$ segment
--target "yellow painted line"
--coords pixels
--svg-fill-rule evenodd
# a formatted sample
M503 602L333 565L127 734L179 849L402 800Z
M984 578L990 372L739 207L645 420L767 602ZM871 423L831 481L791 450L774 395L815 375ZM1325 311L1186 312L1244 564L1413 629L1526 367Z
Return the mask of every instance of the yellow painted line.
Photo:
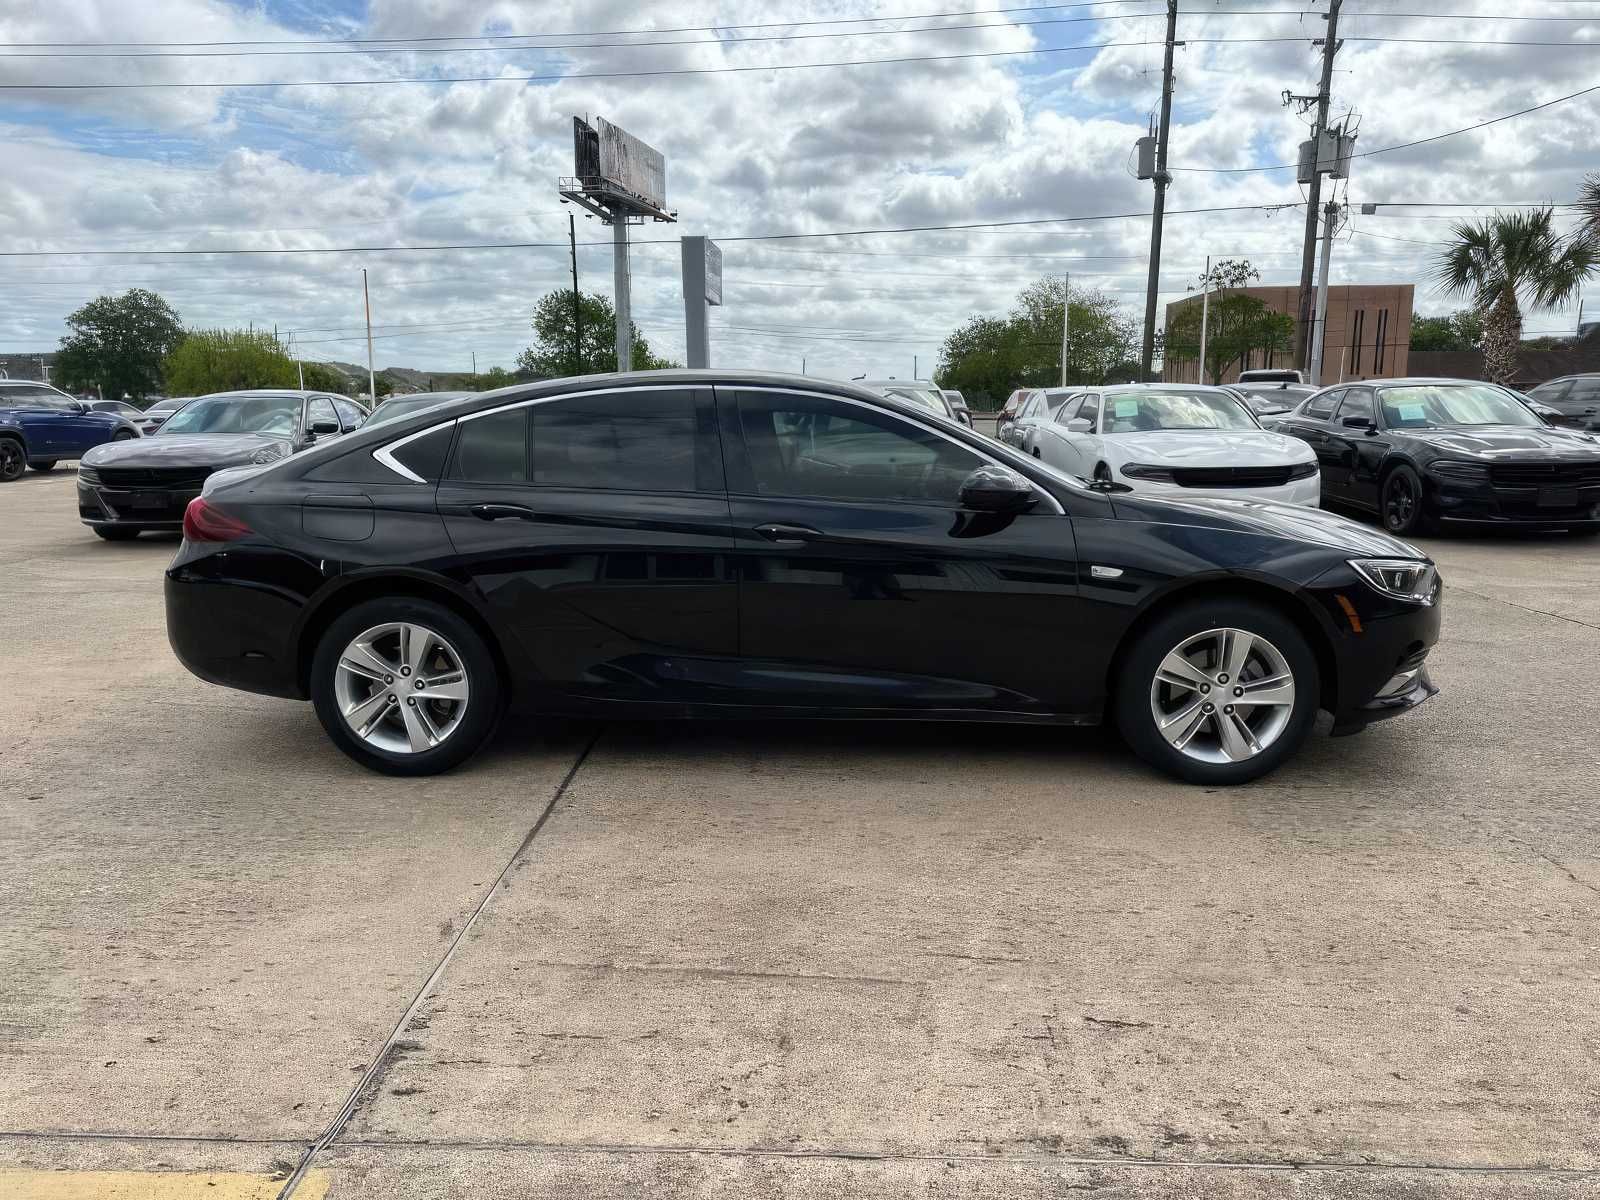
M0 1196L10 1200L203 1200L274 1200L283 1186L284 1178L257 1174L222 1172L37 1170L0 1168ZM314 1169L306 1174L295 1194L308 1200L324 1200L328 1186L327 1172Z

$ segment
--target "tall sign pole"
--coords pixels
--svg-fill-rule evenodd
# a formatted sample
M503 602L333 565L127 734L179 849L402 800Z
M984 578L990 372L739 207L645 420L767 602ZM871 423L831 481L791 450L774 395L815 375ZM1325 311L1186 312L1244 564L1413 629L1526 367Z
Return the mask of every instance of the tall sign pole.
M582 118L574 118L574 176L559 180L559 195L586 208L613 228L615 337L618 372L632 369L631 281L628 260L629 244L628 225L648 218L662 222L674 222L678 214L665 209L665 160L659 151L601 118L591 125ZM574 276L576 270L574 242Z
M1155 189L1141 361L1141 379L1149 380L1152 368L1156 307L1161 259L1165 198L1170 176L1167 170L1167 157L1173 90L1173 64L1178 8L1177 0L1167 0L1167 22L1163 69L1163 76L1155 167L1153 177Z
M576 252L574 215L569 211L569 246L571 257L573 319L574 327L573 350L573 375L583 374L584 363L582 349L582 322L581 295L579 289Z
M686 361L689 368L705 368L709 366L708 307L722 304L722 255L719 247L705 236L686 236L681 239L682 281L686 323Z
M1202 322L1199 347L1199 382L1203 385L1207 384L1206 373L1206 357L1208 326L1209 288L1211 280L1211 260L1209 254L1206 259L1205 274L1202 281L1203 288L1202 307Z
M368 277L367 268L362 268L363 282L363 293L366 322L367 353L369 369L369 398L373 406L377 405L378 398L376 394L373 356L370 305L370 299L368 289Z
M1068 362L1070 311L1070 271L1063 275L1064 290L1063 301L1063 329L1061 351L1060 386L1064 388L1068 383Z
M1295 363L1300 368L1308 368L1313 310L1313 275L1320 205L1321 178L1323 173L1331 93L1331 80L1335 55L1338 49L1337 28L1342 0L1329 0L1326 35L1323 41L1323 56L1319 90L1315 97L1316 118L1312 136L1313 168L1307 186L1306 217L1298 301L1298 320Z

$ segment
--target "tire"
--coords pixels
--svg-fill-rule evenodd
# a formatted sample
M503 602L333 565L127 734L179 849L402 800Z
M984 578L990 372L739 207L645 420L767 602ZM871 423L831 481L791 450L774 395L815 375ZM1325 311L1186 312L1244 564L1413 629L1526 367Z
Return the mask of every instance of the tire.
M1182 604L1139 633L1122 661L1113 699L1116 721L1126 741L1148 764L1189 783L1234 786L1270 773L1296 751L1308 735L1319 707L1320 679L1315 655L1298 627L1278 610L1256 601L1219 597ZM1292 703L1240 706L1240 715L1225 712L1238 689L1285 672L1291 677ZM1227 664L1222 637L1208 636L1219 631L1243 632L1253 639L1244 661L1244 679L1221 682ZM1187 746L1182 749L1161 732L1156 709L1171 717L1193 702L1197 702L1196 722ZM1182 656L1213 700L1203 700L1200 689L1158 681L1158 671L1188 645L1191 650ZM1236 733L1230 744L1247 755L1233 758L1223 736L1222 721L1249 732L1249 739ZM1287 698L1281 684L1257 692L1280 701ZM1259 750L1249 751L1250 741L1260 741ZM1189 723L1180 719L1174 737ZM1215 706L1208 716L1202 707L1207 702Z
M437 774L461 764L488 741L500 718L505 690L489 646L472 625L449 608L429 600L401 597L366 601L335 618L318 643L312 660L310 690L316 713L330 739L348 756L372 770L391 775L416 776ZM464 691L458 711L454 697L401 708L401 703L419 699L398 641L400 625L421 631L433 639L417 677L447 682L458 674L464 676ZM430 740L435 732L440 737L429 749L410 749L413 729ZM372 720L364 737L344 714L351 710ZM345 654L359 638L370 641L372 657ZM379 678L373 666L389 667ZM458 686L452 681L440 684L453 690ZM353 661L361 670L340 666Z
M21 443L13 438L5 437L0 439L0 482L14 482L22 477L26 470L27 463L25 451Z
M93 531L99 537L108 541L127 541L135 539L140 531L136 529L114 526L94 526Z
M129 430L124 429L118 431L114 436L112 440L117 442L132 440L137 435Z
M1414 469L1401 463L1383 477L1379 498L1379 518L1385 530L1399 537L1413 536L1430 532L1432 524L1425 510L1426 499L1420 477Z
M30 462L28 466L36 472L45 473L54 469L57 464L57 460L39 460Z

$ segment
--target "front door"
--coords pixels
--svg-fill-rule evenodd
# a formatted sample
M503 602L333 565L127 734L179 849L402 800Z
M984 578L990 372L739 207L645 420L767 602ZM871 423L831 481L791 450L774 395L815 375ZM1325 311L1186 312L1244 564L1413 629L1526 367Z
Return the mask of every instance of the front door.
M580 699L647 701L718 700L737 646L737 588L729 559L732 543L712 396L708 389L646 387L597 391L534 400L462 418L437 501L458 556L456 567L515 634L526 670L543 690Z
M1048 496L1020 516L963 511L958 498L961 482L987 459L974 449L919 422L865 403L779 389L718 389L740 592L741 680L749 700L795 709L1073 711L1082 693L1074 674L1074 615L1078 603L1072 525Z
M1371 431L1377 420L1374 394L1372 388L1356 386L1347 389L1331 421L1326 436L1326 454L1318 454L1325 495L1369 507L1376 505L1376 469L1382 458L1380 436ZM1366 422L1358 427L1346 425L1347 418Z

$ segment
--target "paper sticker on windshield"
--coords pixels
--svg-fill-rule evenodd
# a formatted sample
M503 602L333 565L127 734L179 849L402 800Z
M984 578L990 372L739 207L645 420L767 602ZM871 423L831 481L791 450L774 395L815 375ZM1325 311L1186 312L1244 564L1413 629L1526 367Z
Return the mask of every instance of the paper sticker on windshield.
M1114 413L1117 418L1137 418L1139 411L1139 401L1135 399L1115 399L1114 404Z
M1402 403L1397 406L1397 411L1402 422L1417 421L1425 421L1426 417L1424 404L1416 403Z

